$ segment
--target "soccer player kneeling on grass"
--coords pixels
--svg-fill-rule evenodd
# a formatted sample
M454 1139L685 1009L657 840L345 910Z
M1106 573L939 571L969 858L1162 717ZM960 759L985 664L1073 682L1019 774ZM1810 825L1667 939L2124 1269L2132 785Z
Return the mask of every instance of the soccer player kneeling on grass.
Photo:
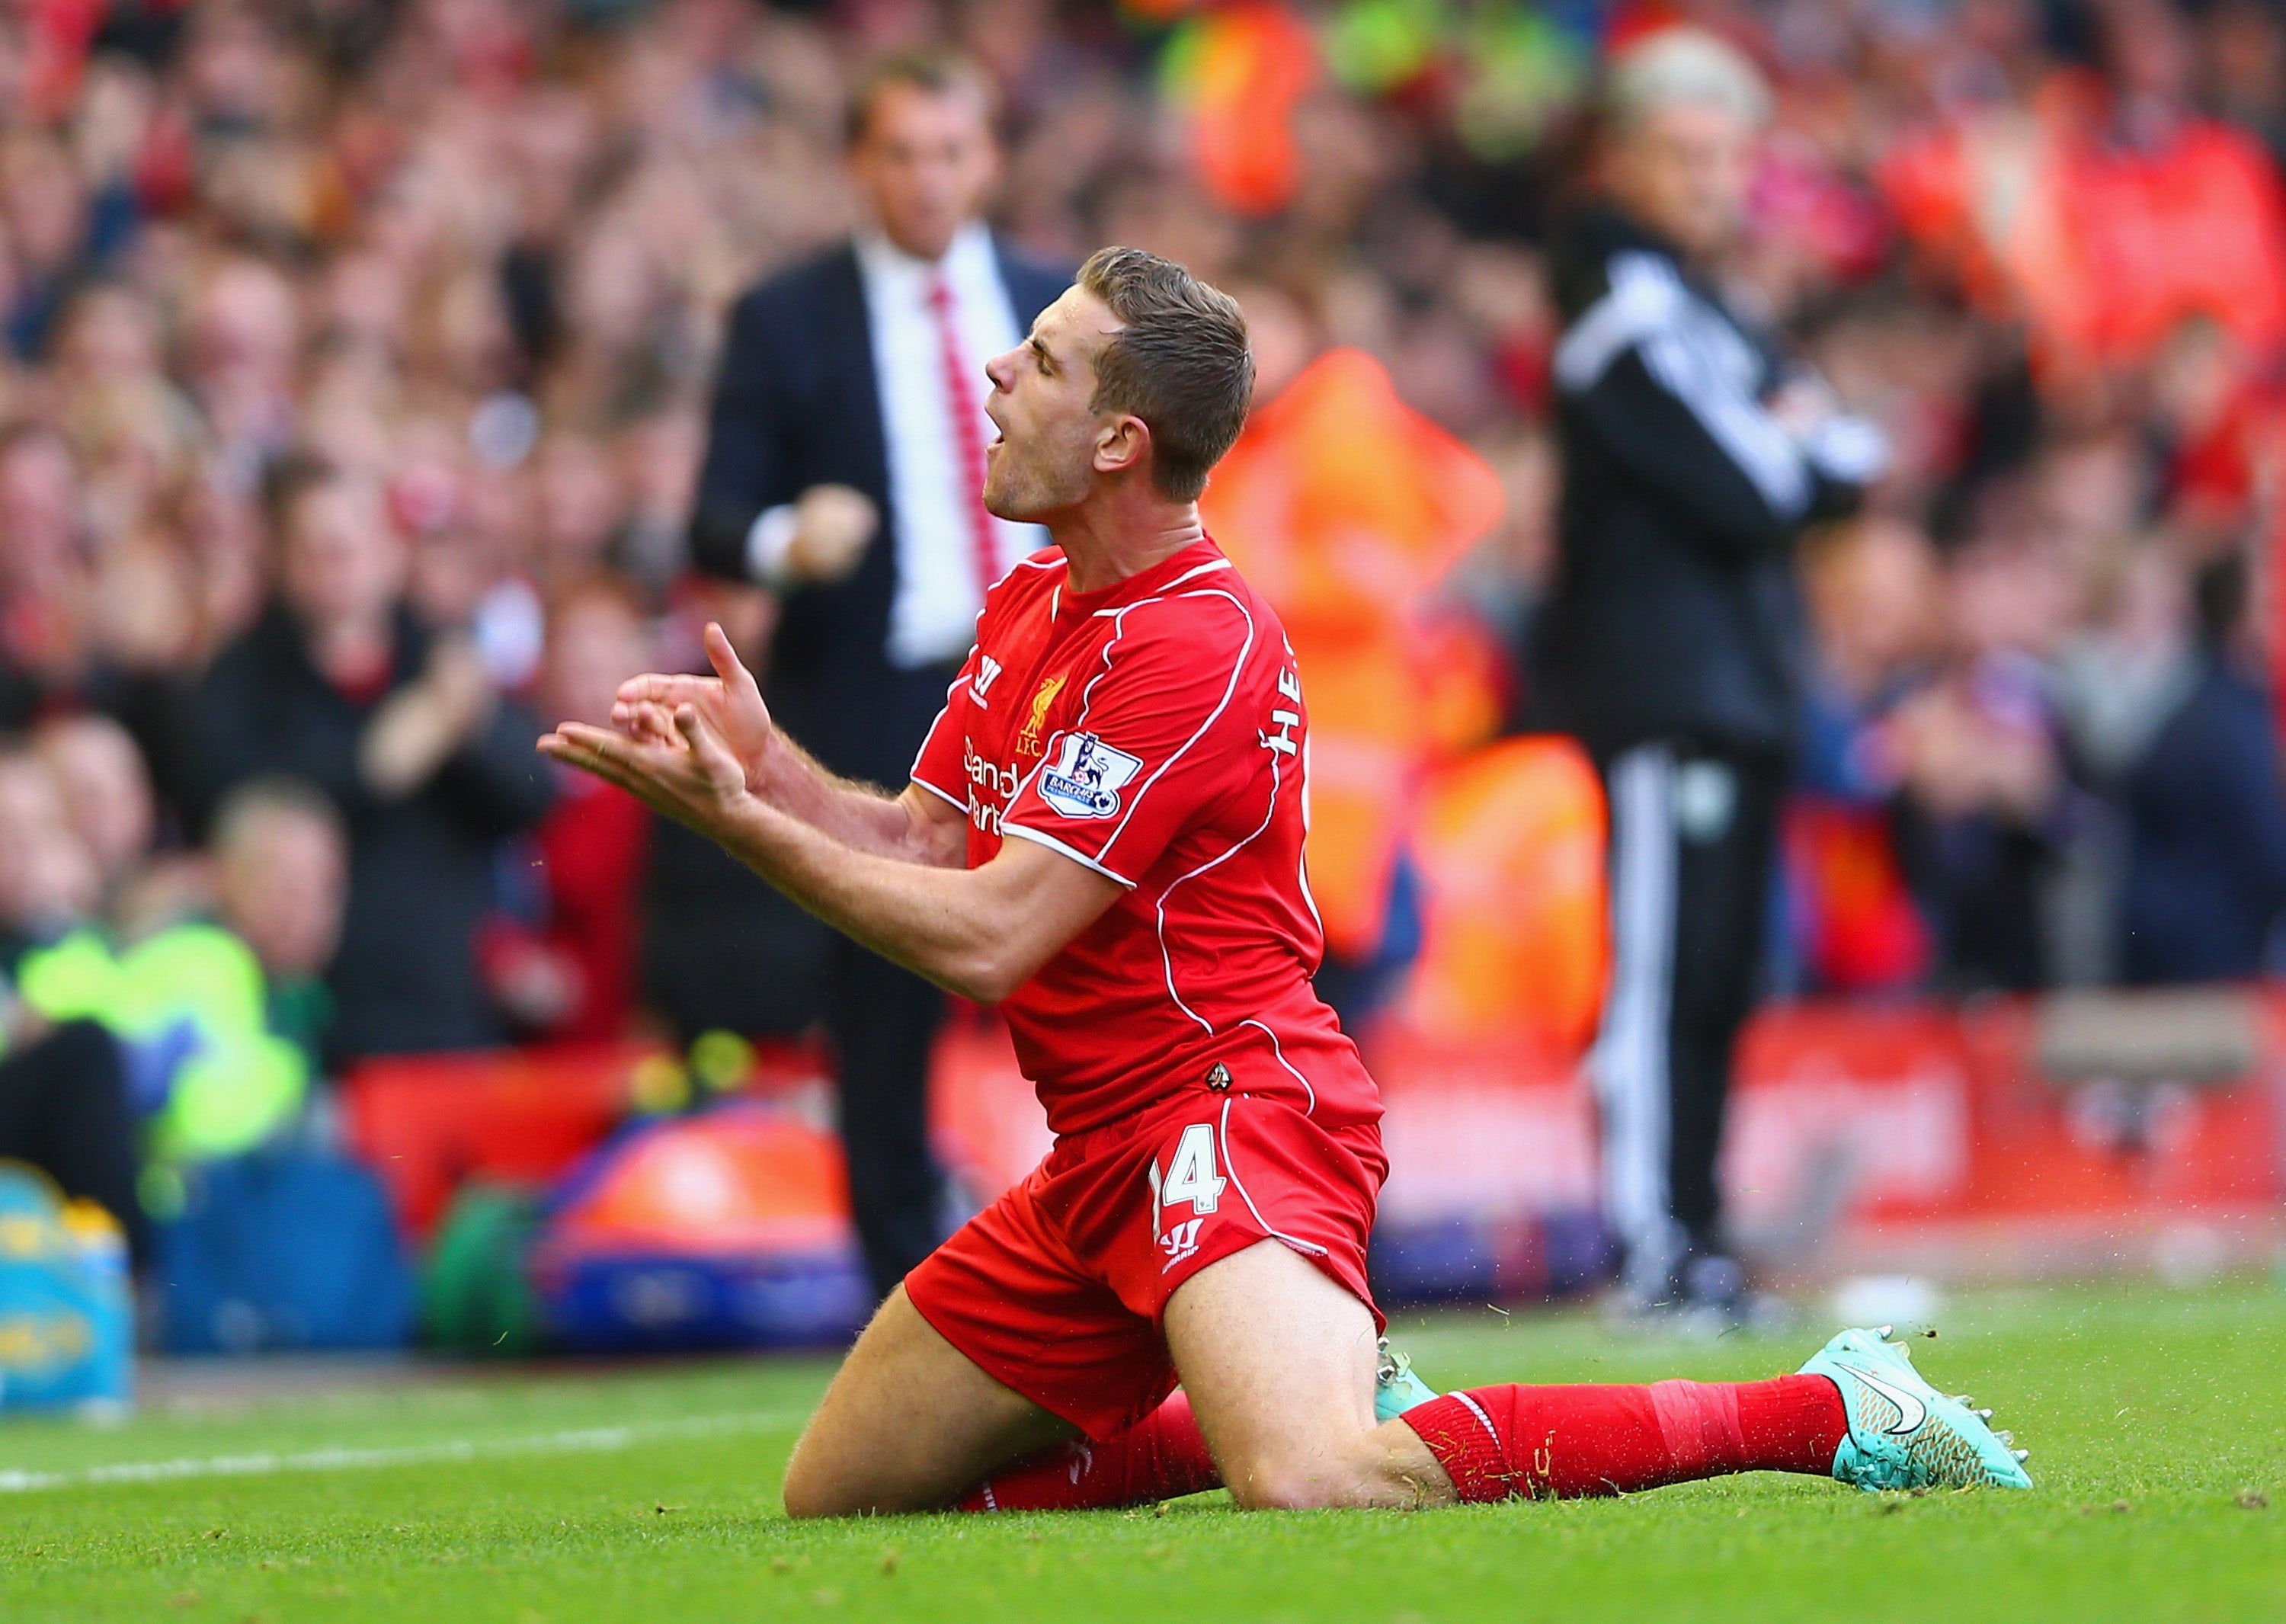
M1058 1138L1044 1163L913 1271L859 1339L793 1454L784 1493L793 1515L1134 1504L1224 1485L1244 1507L1388 1506L1618 1493L1751 1469L1825 1474L1869 1487L2027 1483L2018 1460L1963 1401L1940 1396L1877 1334L1844 1332L1794 1376L1742 1384L1487 1387L1434 1397L1383 1352L1364 1263L1383 1160L1376 1086L1310 983L1322 941L1303 871L1307 705L1278 619L1202 532L1194 501L1246 416L1253 374L1242 317L1231 299L1147 252L1100 251L1017 349L991 361L987 508L1055 539L991 591L969 659L899 796L831 778L780 732L718 627L707 633L716 677L645 676L627 685L610 729L564 724L540 748L620 784L718 842L806 908L867 946L969 998L1000 1005Z

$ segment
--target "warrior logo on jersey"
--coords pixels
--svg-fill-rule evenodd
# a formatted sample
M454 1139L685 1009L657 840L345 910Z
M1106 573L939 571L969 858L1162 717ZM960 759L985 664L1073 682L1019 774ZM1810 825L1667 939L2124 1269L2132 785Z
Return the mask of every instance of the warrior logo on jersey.
M1042 735L1047 713L1066 684L1068 674L1059 673L1044 681L1033 697L1029 717L1018 735L1015 743L1016 753L1021 756L1039 756L1042 749Z
M1051 808L1068 817L1105 818L1116 815L1120 806L1119 791L1136 777L1143 763L1138 758L1106 745L1092 733L1067 733L1059 737L1053 761L1039 775L1039 793Z

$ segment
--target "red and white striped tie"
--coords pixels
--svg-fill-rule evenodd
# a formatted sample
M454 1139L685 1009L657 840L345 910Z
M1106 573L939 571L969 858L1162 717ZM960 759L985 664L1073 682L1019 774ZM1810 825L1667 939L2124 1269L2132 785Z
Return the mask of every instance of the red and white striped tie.
M999 579L993 520L982 500L986 471L985 439L980 423L981 410L955 323L953 296L942 272L932 274L926 297L937 329L948 410L950 416L956 450L967 490L973 559L981 598Z

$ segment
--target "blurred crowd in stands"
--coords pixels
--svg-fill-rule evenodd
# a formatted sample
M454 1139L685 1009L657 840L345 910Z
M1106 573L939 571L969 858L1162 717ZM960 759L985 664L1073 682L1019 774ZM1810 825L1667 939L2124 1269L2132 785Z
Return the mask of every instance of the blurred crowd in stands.
M658 998L642 973L706 927L704 897L646 895L643 816L613 790L554 778L530 749L543 718L605 719L615 684L644 666L691 665L706 617L765 658L771 601L687 572L683 532L725 308L756 277L845 231L841 87L869 53L948 37L998 78L1009 146L997 220L1028 248L1070 262L1107 240L1155 248L1234 289L1249 308L1270 399L1329 349L1370 357L1406 406L1476 449L1496 477L1505 513L1455 566L1355 592L1370 607L1318 635L1328 688L1343 649L1428 671L1393 777L1531 721L1519 658L1545 579L1558 478L1544 428L1551 320L1541 245L1575 177L1596 56L1612 40L1685 14L1739 41L1773 75L1778 108L1736 285L1898 449L1866 516L1813 539L1804 558L1820 666L1777 901L1785 990L1867 995L2248 976L2268 966L2286 880L2270 626L2286 453L2286 12L2263 0L1733 0L1599 5L1582 0L842 0L827 9L707 0L0 0L0 967L29 1008L16 1039L86 1014L157 1040L251 976L248 1030L288 1044L272 1096L361 1055L625 1033ZM233 960L156 990L137 952L189 933ZM194 1142L228 1147L241 1103L180 1125ZM1366 911L1378 934L1404 935L1396 907Z

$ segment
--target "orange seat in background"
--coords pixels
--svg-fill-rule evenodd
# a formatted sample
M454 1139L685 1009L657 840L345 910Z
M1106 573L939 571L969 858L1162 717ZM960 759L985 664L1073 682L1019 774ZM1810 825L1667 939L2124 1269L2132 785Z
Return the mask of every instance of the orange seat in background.
M629 1074L639 1061L658 1052L651 1045L628 1044L390 1057L361 1061L343 1081L341 1094L348 1147L382 1178L401 1228L410 1238L423 1242L446 1210L460 1183L471 1176L536 1186L550 1183L606 1139L627 1110Z
M603 1142L629 1116L634 1077L644 1064L673 1063L674 1055L654 1044L630 1042L378 1058L361 1062L343 1079L341 1096L348 1147L382 1179L402 1231L414 1241L426 1241L462 1182L471 1178L535 1186L550 1186ZM800 1043L759 1042L744 1092L766 1098L822 1084L830 1073L821 1054Z
M831 1133L753 1102L738 1101L694 1117L662 1121L614 1150L591 1186L573 1194L556 1219L549 1242L572 1249L725 1252L818 1250L855 1243L840 1147Z
M1393 1013L1407 1027L1441 1041L1525 1045L1554 1060L1576 1058L1592 1038L1600 1013L1607 962L1604 799L1593 765L1575 742L1553 736L1510 739L1431 770L1422 786L1411 845L1423 883L1423 946Z

